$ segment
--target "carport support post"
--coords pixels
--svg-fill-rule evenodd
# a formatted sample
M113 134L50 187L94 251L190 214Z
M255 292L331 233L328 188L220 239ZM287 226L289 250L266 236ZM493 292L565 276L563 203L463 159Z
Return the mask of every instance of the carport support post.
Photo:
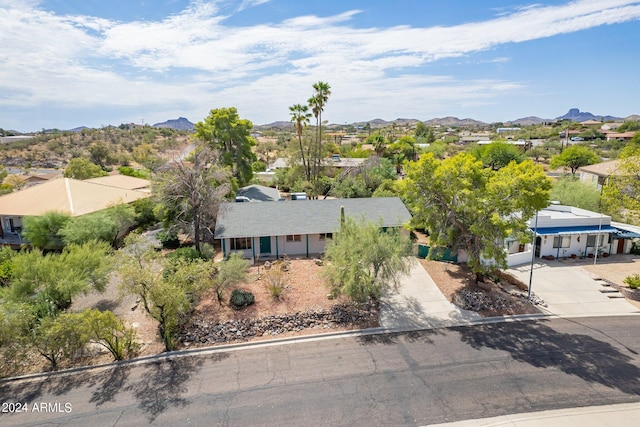
M538 211L536 211L534 230L532 242L532 250L531 263L529 283L528 290L528 299L530 300L531 299L532 291L532 280L534 263L535 259L536 239L537 235L538 215Z

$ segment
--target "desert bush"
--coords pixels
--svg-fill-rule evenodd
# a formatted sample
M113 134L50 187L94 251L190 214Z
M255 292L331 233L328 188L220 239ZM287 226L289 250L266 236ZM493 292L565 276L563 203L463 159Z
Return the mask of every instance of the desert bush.
M212 244L206 243L201 243L200 252L200 257L206 260L211 260L214 258L215 254L215 249Z
M235 284L243 282L246 280L249 263L248 261L242 258L241 254L237 253L233 253L230 257L219 264L218 273L214 281L214 290L219 304L221 304L223 296L224 290L228 287Z
M279 299L288 281L287 275L286 271L282 270L278 264L265 272L264 275L266 282L266 286L267 290L271 296L275 299Z
M168 230L163 230L158 232L157 236L163 247L169 249L175 249L180 246L180 242L176 233Z
M255 302L255 297L251 292L240 289L234 289L231 295L230 300L230 304L234 309L238 310L248 306Z
M630 276L629 276L624 279L624 283L628 285L630 289L635 289L640 288L640 274L635 274Z

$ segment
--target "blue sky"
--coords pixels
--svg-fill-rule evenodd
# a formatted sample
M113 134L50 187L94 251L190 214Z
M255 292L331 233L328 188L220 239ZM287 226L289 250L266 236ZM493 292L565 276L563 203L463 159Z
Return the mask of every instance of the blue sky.
M93 127L124 123L153 123L183 116L197 123L213 108L236 106L241 116L259 124L289 119L288 106L305 102L312 95L312 84L320 80L328 82L333 91L322 117L335 124L375 119L415 118L422 120L445 116L468 117L487 122L506 121L532 115L552 119L574 107L597 114L623 117L640 113L640 87L637 76L640 65L640 1L608 0L540 1L457 0L448 2L429 0L360 1L352 0L212 0L0 0L0 127L24 132L48 128L67 129L83 125Z

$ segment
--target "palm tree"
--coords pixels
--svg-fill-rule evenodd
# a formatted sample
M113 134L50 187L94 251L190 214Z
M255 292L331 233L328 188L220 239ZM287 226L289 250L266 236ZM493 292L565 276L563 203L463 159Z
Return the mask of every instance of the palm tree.
M305 158L302 142L302 133L304 128L309 124L311 115L308 106L300 104L296 104L289 107L291 118L291 122L294 123L294 127L297 133L299 141L299 145L302 158L303 167L305 171L306 178L309 182L310 178L310 166Z
M313 83L314 94L308 101L313 113L316 118L317 128L316 148L314 155L314 180L316 180L318 175L318 171L320 164L322 133L322 112L326 104L331 93L329 84L325 82L320 81L314 84Z
M384 137L382 134L378 133L373 138L372 143L373 141L373 146L376 153L381 158L385 148L385 146L386 146Z

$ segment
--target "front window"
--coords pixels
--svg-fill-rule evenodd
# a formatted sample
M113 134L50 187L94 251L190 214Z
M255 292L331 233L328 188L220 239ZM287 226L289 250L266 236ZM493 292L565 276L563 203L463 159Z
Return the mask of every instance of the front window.
M231 241L231 250L241 250L250 249L251 247L251 238L243 237L241 238L232 238Z
M587 247L592 247L601 246L603 245L603 241L604 235L599 235L599 238L600 239L596 239L598 235L589 235L587 239Z
M566 248L570 247L571 237L569 236L557 236L559 237L554 237L553 248Z
M295 235L287 235L286 237L286 241L289 242L301 242L301 235L297 234Z

